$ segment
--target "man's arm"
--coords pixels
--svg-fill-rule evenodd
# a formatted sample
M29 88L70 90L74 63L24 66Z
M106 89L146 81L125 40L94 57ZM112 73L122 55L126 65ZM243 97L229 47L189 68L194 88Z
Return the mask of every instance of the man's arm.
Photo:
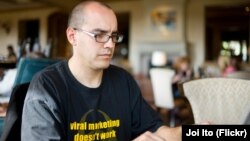
M176 127L172 128L166 126L162 126L154 133L158 136L163 138L167 141L181 141L182 139L182 130L181 126Z
M144 133L132 141L181 141L182 139L182 133L181 133L182 131L181 126L176 127L172 128L166 126L162 126L154 133L148 131Z
M27 141L33 141L38 140L43 141L54 140L54 141L66 139L65 135L66 135L63 127L62 120L62 115L60 110L59 109L58 105L59 105L56 101L56 96L51 94L51 93L55 94L56 92L53 88L49 87L52 85L50 83L46 82L40 77L36 78L36 77L31 81L24 103L22 117L21 136L22 140Z
M57 117L49 108L44 101L34 100L30 101L26 101L24 109L23 111L22 122L22 127L21 136L22 140L29 141L41 140L42 141L52 140L57 141L62 140L62 131L60 127L60 124Z

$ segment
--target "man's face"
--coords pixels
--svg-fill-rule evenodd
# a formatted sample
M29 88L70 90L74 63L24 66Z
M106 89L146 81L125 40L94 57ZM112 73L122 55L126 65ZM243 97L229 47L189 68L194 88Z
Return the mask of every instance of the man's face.
M74 47L74 55L77 56L81 64L92 69L96 70L100 69L104 69L108 67L112 58L114 52L115 46L115 44L110 37L106 43L101 43L96 41L95 37L91 36L85 32L80 31L76 30L76 44ZM92 10L87 10L85 15L85 21L81 28L79 27L80 29L88 32L94 34L105 34L110 36L111 35L117 32L117 20L115 14L109 9L103 7L99 7L99 8Z

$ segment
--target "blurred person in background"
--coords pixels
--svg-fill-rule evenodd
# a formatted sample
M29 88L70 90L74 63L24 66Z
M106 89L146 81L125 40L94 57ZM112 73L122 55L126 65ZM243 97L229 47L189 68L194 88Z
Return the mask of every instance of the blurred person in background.
M173 65L174 71L175 69L175 74L172 81L173 85L173 90L175 99L177 97L178 97L182 96L181 95L179 87L179 84L183 84L181 83L191 80L193 76L193 71L191 67L190 60L188 57L185 56L177 58Z
M228 74L235 72L240 70L240 63L241 63L238 58L237 56L231 56L229 59L228 64L226 64L225 68L223 70L222 75L223 77L227 77Z
M6 60L10 62L16 62L17 61L17 57L13 47L12 45L8 45L7 47L8 53Z

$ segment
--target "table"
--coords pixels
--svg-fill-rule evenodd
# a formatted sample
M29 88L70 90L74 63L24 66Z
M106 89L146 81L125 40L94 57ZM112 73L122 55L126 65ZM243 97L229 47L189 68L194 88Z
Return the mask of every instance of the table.
M10 62L4 61L0 61L0 68L5 69L7 69L16 68L16 62Z

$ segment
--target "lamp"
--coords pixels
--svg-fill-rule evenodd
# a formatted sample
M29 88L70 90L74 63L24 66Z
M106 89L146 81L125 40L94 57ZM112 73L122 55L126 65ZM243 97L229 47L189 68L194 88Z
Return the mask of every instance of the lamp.
M167 54L165 52L161 51L155 51L152 53L151 64L156 67L161 67L166 66L167 62Z

